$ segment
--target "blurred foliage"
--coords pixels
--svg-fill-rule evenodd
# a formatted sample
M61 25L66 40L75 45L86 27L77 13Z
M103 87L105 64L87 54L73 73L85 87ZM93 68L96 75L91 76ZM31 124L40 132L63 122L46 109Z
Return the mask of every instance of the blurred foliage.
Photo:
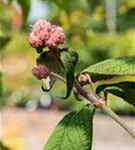
M56 1L50 0L41 0L48 3L49 11L49 13L48 18L56 22L61 24L67 30L74 30L78 23L79 25L79 27L84 26L85 26L85 32L87 29L86 27L93 29L96 31L98 31L102 32L107 31L106 21L105 20L106 16L105 11L105 0L81 0L75 1L73 4L72 0L69 0L65 2L64 0L54 0ZM135 25L135 1L133 0L118 0L117 3L117 27L118 31L124 31L134 27ZM78 11L77 12L77 13L74 12Z
M64 45L69 45L69 47L73 47L79 54L80 55L79 59L80 61L78 64L79 67L78 70L79 71L83 68L89 65L105 59L108 58L121 56L128 55L133 55L134 51L134 41L132 41L132 40L134 36L134 29L130 31L127 30L126 32L120 34L114 35L109 34L106 32L107 30L105 19L105 5L104 0L100 1L101 0L79 0L74 2L74 3L70 0L66 2L68 4L64 5L64 0L49 1L51 0L42 0L46 2L47 2L49 9L49 13L48 18L62 26L66 32L67 38L67 43ZM128 14L134 7L135 9L133 0L130 0L130 2L126 0L125 1L119 0L117 6L118 4L118 26L119 30L125 29L126 26L129 30L131 26L127 25L132 21L135 22L134 19L133 19L126 21L126 18L121 15L127 15L127 18L129 18ZM125 8L125 11L122 12L122 8ZM119 18L124 21L123 22L119 21ZM134 27L134 24L132 24L132 28ZM134 13L131 15L135 16ZM126 40L127 42L124 41Z
M0 1L0 23L4 22L7 22L9 24L11 20L12 12L11 8L7 5ZM4 16L3 14L4 12ZM2 21L3 22L1 22L1 21ZM8 28L7 27L7 29L8 29Z
M8 7L6 5L2 5L2 3L0 3L0 51L1 51L3 47L8 43L6 42L9 42L11 38L11 32L10 34L11 30L10 21L12 20L10 20L11 18L11 10L8 10ZM4 16L3 14L4 12Z
M2 143L2 141L0 141L0 146L1 150L11 150L9 148Z
M31 0L16 0L21 7L24 21L25 23L27 20L30 9L31 4Z
M15 6L12 4L17 3L20 7L22 11L24 24L25 23L26 23L30 10L31 4L31 0L7 0L7 1L10 6L11 7Z
M133 0L119 0L118 17L118 30L123 31L130 29L128 28L133 28L135 25L135 20L134 22L135 18L135 1Z
M3 86L3 82L2 71L0 69L0 109L3 105L3 95L4 97L3 93L4 95Z
M87 46L82 43L83 44L79 46L83 48L81 50L78 45L77 49L76 47L74 47L79 53L80 62L78 63L79 69L78 67L79 72L83 68L95 63L106 59L115 57L126 56L135 54L135 50L134 43L135 41L133 40L134 34L134 30L131 30L126 33L118 34L119 35L105 34L97 34L93 32L92 31L87 33L87 35L89 39L86 43L87 43ZM88 45L88 49L87 47ZM87 48L87 52L86 50Z

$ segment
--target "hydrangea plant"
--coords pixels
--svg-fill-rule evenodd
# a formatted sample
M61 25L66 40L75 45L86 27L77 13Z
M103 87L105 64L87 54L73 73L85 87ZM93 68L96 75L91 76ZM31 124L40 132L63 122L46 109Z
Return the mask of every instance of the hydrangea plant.
M92 141L93 117L96 109L100 109L106 113L126 130L133 139L135 139L135 134L107 105L108 93L110 93L121 98L129 103L135 107L135 102L134 98L135 94L135 56L112 59L101 62L83 70L79 74L75 74L76 65L78 60L78 53L70 48L64 47L62 48L58 45L64 43L66 37L62 28L58 26L54 25L49 22L45 20L39 19L33 26L28 38L29 45L35 48L38 54L37 62L37 66L32 69L32 73L38 80L42 80L42 89L46 92L51 90L57 79L61 81L66 84L67 91L64 97L61 97L61 99L67 99L70 95L73 90L75 98L78 102L84 99L88 101L87 105L83 105L81 109L72 111L65 116L57 125L45 146L43 150L90 150L92 147ZM48 79L49 85L47 88L44 81ZM88 86L86 91L85 86Z

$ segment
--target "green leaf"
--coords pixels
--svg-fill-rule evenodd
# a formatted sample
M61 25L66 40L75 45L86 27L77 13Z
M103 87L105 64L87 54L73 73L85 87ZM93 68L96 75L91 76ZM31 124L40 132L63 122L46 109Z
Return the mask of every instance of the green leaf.
M106 85L101 85L97 87L96 92L99 93L102 91L105 93L110 93L116 96L120 97L126 101L134 106L135 106L135 99L134 101L135 93L135 83L129 82L121 82L121 83Z
M135 56L131 56L129 57L124 57L112 59L106 60L91 66L83 71L84 72L88 73L92 76L95 81L96 81L109 78L111 77L118 76L132 75L135 76Z
M19 4L21 7L23 15L24 22L28 21L27 20L28 15L30 11L31 1L32 0L17 0Z
M92 135L93 121L94 109L92 108L88 108L84 107L78 112L72 112L66 115L59 123L56 127L46 144L44 148L44 150L77 150L79 147L79 150L91 150L92 144Z
M71 93L72 89L74 85L74 77L75 67L78 60L78 55L75 51L68 49L70 50L64 51L61 53L61 59L65 69L66 74L67 86L67 93L65 97L63 98L65 99L69 97Z
M86 73L90 75L91 78L94 83L96 92L98 94L105 91L113 94L120 97L126 101L134 106L135 106L135 101L134 96L135 98L135 93L132 91L135 91L135 56L131 56L129 57L124 57L112 59L101 62L89 67L90 68L85 69L82 73Z

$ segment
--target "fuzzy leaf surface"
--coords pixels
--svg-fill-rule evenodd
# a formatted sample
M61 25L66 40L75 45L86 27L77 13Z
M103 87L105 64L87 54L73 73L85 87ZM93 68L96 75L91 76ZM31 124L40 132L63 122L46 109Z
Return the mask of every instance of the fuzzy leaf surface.
M92 108L88 108L84 107L78 112L72 112L66 115L59 123L54 130L52 134L49 139L44 148L44 150L91 150L92 144L92 135L93 121L94 109Z

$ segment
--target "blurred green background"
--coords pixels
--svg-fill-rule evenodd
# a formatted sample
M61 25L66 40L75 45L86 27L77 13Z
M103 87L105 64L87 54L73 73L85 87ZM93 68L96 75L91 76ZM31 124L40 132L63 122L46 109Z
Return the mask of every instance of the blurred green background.
M41 82L36 80L31 73L31 68L37 64L35 60L37 56L36 51L28 45L27 38L31 28L30 26L39 18L44 18L63 27L67 36L66 41L63 46L67 47L72 47L79 55L79 63L78 61L76 72L80 71L86 67L100 61L110 58L125 56L135 55L135 0L109 0L109 4L107 0L79 0L75 1L69 0L68 1L62 0L0 0L0 100L1 106L16 106L25 107L29 109L34 109L38 107L46 109L46 108L63 109L69 109L70 107L67 102L56 99L56 95L61 96L64 92L65 88L64 85L57 83L53 90L52 95L42 92L41 88ZM130 105L116 97L111 95L110 98L109 104L116 112L127 114L133 114L134 110ZM80 102L75 102L74 98L72 95L69 99L73 106L79 105Z

